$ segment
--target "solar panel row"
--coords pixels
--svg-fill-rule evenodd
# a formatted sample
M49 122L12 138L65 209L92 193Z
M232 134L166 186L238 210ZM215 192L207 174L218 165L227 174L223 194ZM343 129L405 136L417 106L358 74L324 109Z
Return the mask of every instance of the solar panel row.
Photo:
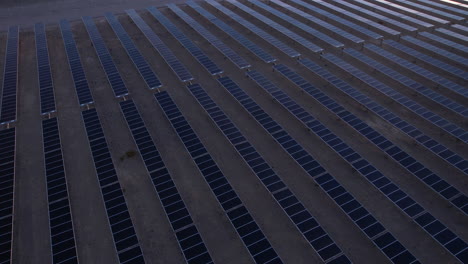
M440 86L450 90L459 95L463 97L468 97L468 91L462 86L452 81L434 73L406 60L395 55L377 46L370 44L365 44L364 47L366 50L370 51L375 54L387 59L397 64L403 68L408 70L419 75L436 83Z
M230 36L240 44L249 50L258 57L262 60L267 63L271 63L277 60L256 44L249 40L242 34L238 32L228 25L204 9L193 1L188 1L187 4L195 10L201 15L207 19L216 26Z
M409 123L403 120L393 113L376 102L353 87L338 78L326 70L309 60L305 59L300 61L304 66L326 80L334 86L365 106L371 111L382 118L387 121L395 127L414 139L428 149L452 165L465 173L468 173L468 163L459 155L448 149L448 148L434 140ZM450 188L447 193L443 192L445 190L441 190L441 194L448 199L454 197L450 195ZM388 153L394 155L399 155L400 151ZM428 175L424 175L420 177L430 176Z
M435 6L442 9L448 10L452 12L457 13L461 15L468 16L468 11L463 10L459 8L457 8L450 6L445 5L438 2L435 2L427 0L416 0L423 3L429 5Z
M213 0L206 0L206 2L229 17L234 21L240 24L249 30L262 38L267 42L275 47L290 57L295 58L301 55L295 50L280 40L274 37L248 21L230 10L225 7L218 2Z
M47 45L47 41L45 29L45 25L42 23L37 23L34 28L36 45L36 52L38 68L39 87L40 95L41 113L45 114L56 111L55 98L53 88L53 82L51 73L51 69L49 59L49 54Z
M386 5L390 6L399 10L407 12L421 17L427 20L445 25L450 23L450 21L433 16L421 11L415 10L417 9L412 9L398 4L384 0L376 0L376 1ZM424 10L429 11L427 7L413 3L409 4L407 2L409 1L403 1L395 0L395 1L409 5L414 7L419 5L419 9L423 9ZM448 14L449 15L451 19L459 20L461 17L456 16ZM440 11L437 15L447 14L447 13ZM400 13L396 12L398 13L396 14L402 14ZM397 16L399 15L393 14ZM434 10L436 9L431 9Z
M3 83L1 102L0 117L0 124L12 122L16 120L16 100L17 90L18 68L18 56L19 34L19 26L11 26L8 30L7 44L4 68Z
M352 65L337 57L332 54L326 54L322 57L337 66L378 91L398 102L398 103L417 115L445 131L464 142L468 142L468 134L465 130L441 117L425 107L424 107L388 86L384 84Z
M75 236L73 226L73 221L71 211L64 165L58 122L56 117L42 121L44 153L48 203L50 231L53 263L78 263Z
M347 54L368 65L374 69L397 81L402 85L414 91L439 104L442 108L447 108L465 117L468 117L468 109L462 105L442 95L437 92L430 89L415 81L404 75L399 73L391 68L386 66L356 50L352 49L346 49L343 51ZM388 57L386 53L381 53L379 54L384 55L388 58L390 57L399 59L394 55L389 55Z
M72 75L76 91L80 105L84 105L89 104L93 102L93 98L87 81L76 45L71 29L70 23L66 20L61 20L60 25L62 36L64 43L69 65Z
M359 44L364 42L364 40L344 30L320 19L308 13L302 11L290 5L278 0L271 0L271 2L276 4L304 18L313 23L322 27L323 28L328 30L334 34L351 41L351 42Z
M119 39L124 48L140 74L149 88L154 89L161 87L161 83L147 62L136 47L131 39L117 19L112 13L106 13L106 18L108 22Z
M397 36L401 34L399 31L393 29L373 21L357 14L352 12L350 12L335 5L319 0L313 0L313 2L329 9L338 11L341 15L345 15L352 19L359 21L363 23L381 31L382 32L391 36ZM311 8L316 8L315 6L311 6L307 8L313 9ZM416 29L417 28L413 28L409 31L415 31ZM324 13L324 15L328 15L326 14ZM291 1L295 2L294 0Z
M159 53L174 72L182 82L190 81L194 79L191 74L188 70L179 60L174 54L143 20L134 9L125 11L137 26L144 34L153 46Z
M395 0L396 2L403 3L403 4L418 8L418 9L428 11L437 15L440 16L453 20L457 21L461 21L465 20L465 18L460 16L449 13L433 8L423 5L409 1L405 0ZM465 15L468 15L468 12L465 12ZM445 5L441 5L438 7L443 6Z
M383 37L383 36L369 29L356 24L346 19L340 17L324 10L305 2L298 0L291 0L289 1L296 4L308 10L306 11L309 12L314 12L319 14L327 18L335 21L343 25L348 29L355 30L375 40L384 38Z
M248 0L248 2L253 4L258 7L279 18L297 27L313 36L315 38L319 39L324 42L336 48L340 48L344 47L344 44L315 29L289 16L284 13L277 10L259 1L253 0ZM278 3L280 2L275 2Z
M358 6L345 1L337 0L334 3L338 3L348 8L356 11L361 14L375 18L384 23L387 23L404 31L409 32L413 32L417 31L417 28L388 17ZM329 8L334 8L334 4L329 4ZM355 14L354 13L350 11L348 15L352 16ZM403 16L402 13L401 16ZM410 19L412 19L411 16ZM316 1L318 0L313 0Z
M396 145L356 116L345 109L333 100L304 79L299 75L283 65L276 65L274 68L316 100L335 114L374 144L378 148L390 155L396 161L406 169L410 173L419 179L430 187L443 197L453 204L466 214L468 214L468 205L463 201L468 201L468 197L462 193L415 159ZM343 84L340 79L332 78L332 74L323 69L318 65L309 60L306 59L299 61L309 69L325 78L329 81L332 81L335 86ZM468 160L463 162L468 165Z
M282 180L239 130L209 96L199 84L186 86L213 121L255 174L269 191L272 196L278 203L294 224L298 230L311 245L322 259L328 263L351 263L335 243L304 206L289 189Z
M11 263L12 238L13 226L14 181L15 169L15 159L16 131L14 127L0 131L0 231L0 263L5 264Z
M466 36L462 34L457 33L451 30L449 30L445 28L436 28L435 31L442 34L446 35L452 38L457 41L464 43L468 42L468 36Z
M294 41L298 44L315 53L318 53L324 50L313 43L276 22L246 6L237 1L229 0L226 2L228 2L235 6L259 20L268 26L278 31Z
M101 125L96 109L90 109L82 112L82 116L85 126L89 142L98 179L108 219L111 229L115 246L119 259L120 263L145 263L140 247L138 239L134 229L132 221L130 217L125 199L111 158L109 149Z
M468 53L468 47L449 40L445 38L443 38L437 35L427 32L420 32L417 34L435 42L443 44L446 48L450 48L458 51Z
M241 57L234 51L219 39L208 31L207 29L197 22L183 11L179 7L174 4L168 4L167 6L179 17L189 25L212 45L217 49L225 56L230 60L238 67L242 69L250 67L250 64L246 60Z
M138 148L154 186L162 204L168 219L177 238L178 242L187 262L200 264L205 263L213 263L210 255L196 227L193 222L192 218L169 173L147 129L145 124L138 111L135 104L132 100L120 102L121 110L132 133L133 138Z
M467 260L464 255L468 252L468 246L464 241L451 231L443 224L437 220L420 205L382 173L361 156L300 106L286 94L261 75L254 71L251 71L247 74L252 78L295 117L341 156L366 179L382 192L385 196L414 221L419 224L418 220L421 215L433 217L438 228L426 227L421 226L428 233L432 236L451 253L463 262ZM324 98L323 102L327 107L342 110L339 113L346 122L347 118L352 118L349 124L358 129L368 126L361 121L352 114L345 110L331 99ZM387 251L384 248L383 252L394 262L401 262L401 254L406 253L410 253L400 244ZM286 70L284 65L278 65L274 67L296 82L300 85L307 85L304 79L296 74L289 75L294 72ZM381 148L387 148L390 142L380 137L376 137L373 142ZM450 242L444 241L445 237L443 239L435 237L440 232L446 232L450 234ZM360 211L354 212L359 218L371 216L363 207ZM336 182L329 174L325 181L334 187L338 187L340 183ZM414 261L414 257L408 254L405 258L405 262L410 263ZM410 164L416 162L412 157L407 157L403 160ZM361 206L356 200L355 207ZM468 200L466 195L463 200ZM356 124L351 121L357 121ZM384 235L389 237L392 235ZM324 95L321 97L328 97Z
M348 216L357 226L361 230L375 243L383 234L389 234L387 230L335 179L295 140L254 101L235 83L227 77L217 79L221 84L244 108L273 138L315 181L336 203ZM379 246L383 253L390 258L395 258L395 262L410 263L416 260L414 256L410 253L394 238ZM249 71L248 74L251 78L255 78L260 81L258 72L253 71ZM296 112L300 114L305 112ZM258 84L266 84L262 82Z
M446 50L439 48L424 41L415 38L410 36L404 36L400 39L402 39L413 44L417 46L419 50L420 50L424 49L434 53L463 66L468 66L468 58L463 57L455 54Z
M82 19L96 51L102 66L104 70L108 80L113 90L116 97L120 97L128 95L128 91L112 58L92 18L88 16L82 17Z
M405 15L401 12L397 12L390 9L384 7L380 5L374 4L364 0L354 0L354 1L379 11L393 16L400 19L406 20L424 28L430 28L434 27L434 25L412 17L413 16ZM400 10L402 10L412 14L420 16L428 20L435 21L433 22L445 24L449 23L449 21L437 18L426 14L422 12L404 7L387 1L381 0L375 0L375 1L392 6Z
M232 187L211 156L207 151L193 130L167 92L163 91L154 95L157 101L187 150L219 202L256 263L283 263L273 248Z
M430 56L409 47L403 44L396 42L392 40L384 40L383 43L397 50L402 52L407 55L413 57L433 66L452 75L460 78L468 81L468 72L456 67L443 62Z
M199 49L197 45L184 35L182 31L181 31L168 19L157 9L154 7L146 8L166 29L186 48L209 73L213 75L220 74L223 72L212 60L208 58L204 52Z

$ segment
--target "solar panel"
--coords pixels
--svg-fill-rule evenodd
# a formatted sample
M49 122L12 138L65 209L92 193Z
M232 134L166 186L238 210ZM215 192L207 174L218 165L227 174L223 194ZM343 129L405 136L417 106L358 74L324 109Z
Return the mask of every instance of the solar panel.
M242 69L250 67L250 65L245 59L240 56L219 39L208 31L207 29L197 22L178 7L174 4L168 4L167 6L171 10L180 18L184 21L196 31L216 48L225 56L230 60L238 67Z
M455 76L463 79L468 81L468 72L454 66L450 65L432 57L422 53L403 44L396 42L392 40L385 40L382 42L408 55L416 58L424 62Z
M403 0L394 0L397 2L401 3L427 11L449 19L457 21L461 21L465 20L465 18L460 16L455 15L433 8L429 7L409 1ZM468 12L465 11L464 14L466 17L468 14ZM440 4L438 7L442 7L445 6ZM451 11L456 10L454 7ZM429 2L428 0L426 3ZM459 10L462 11L464 10Z
M184 35L182 31L181 31L168 19L157 9L154 7L146 8L166 29L186 48L208 72L213 75L220 74L223 72L204 52L199 49L197 45Z
M322 124L308 113L286 94L257 72L251 71L246 74L253 79L294 116L350 164L362 176L375 186L380 191L402 211L409 217L418 224L437 241L456 257L463 261L463 255L458 255L468 248L468 245L422 207L388 178ZM368 127L368 126L330 99L321 101L321 103L337 110L343 119L350 118L349 124L358 130L362 127ZM389 243L385 243L385 248L380 247L380 242L383 236L394 237L388 233L373 240L392 262L397 263L402 262L396 257L406 252L410 254L400 243L397 250L388 250ZM274 68L280 71L297 85L303 87L308 84L304 79L288 69L283 65L278 65ZM434 237L440 231L446 231L451 233L454 239L460 240L461 248L454 248L441 240ZM440 227L437 231L418 222L418 220L421 215L431 216ZM360 212L355 209L359 205L356 201L356 205L352 207L354 210L351 216L360 219L370 214L364 208ZM387 148L384 143L389 141L385 139L378 140L374 138L374 142L382 149ZM333 188L339 185L330 175L326 180L327 184L334 181ZM413 158L407 157L403 160L410 164L415 162ZM465 195L463 201L468 200ZM342 153L345 148L346 154ZM395 197L396 192L400 195ZM408 262L414 261L414 258Z
M323 16L327 19L330 19L335 21L346 27L349 31L349 29L357 31L375 40L383 38L383 36L367 28L358 25L346 19L340 17L324 10L305 2L298 0L290 0L291 2L301 6L306 9L307 9L308 12L311 11L319 14Z
M437 35L427 32L420 32L419 31L418 36L422 36L431 40L432 41L443 44L444 45L448 48L454 50L460 51L461 52L468 53L468 46L462 45L457 43L441 37Z
M343 121L349 125L375 145L379 149L388 154L411 174L422 181L445 199L452 203L468 215L468 206L463 209L464 205L459 207L457 201L468 198L455 188L411 156L370 126L353 114L346 110L334 100L313 86L299 75L283 65L276 65L274 68L284 76L329 110L334 113ZM336 86L345 86L346 84L318 65L307 59L299 61L309 69L331 83ZM413 128L409 124L408 127L395 126L405 132L412 132L407 128ZM468 161L463 160L464 166L468 165ZM427 182L428 176L433 182ZM367 101L371 101L369 98Z
M419 75L436 83L440 86L450 90L455 93L464 97L468 97L468 91L462 86L431 72L419 66L399 57L395 56L394 54L387 51L381 48L371 44L363 45L365 49L382 56L396 63L400 66Z
M93 102L93 98L86 78L75 41L72 34L71 29L70 23L66 20L61 20L60 23L61 32L64 43L69 65L72 75L76 91L80 105L84 105L89 104Z
M320 5L328 8L331 10L335 10L341 14L341 15L345 15L352 19L359 21L363 23L367 26L368 25L385 33L391 36L396 36L400 35L400 32L388 27L356 14L348 11L339 7L336 5L332 4L319 0L313 0L313 2ZM320 9L314 6L304 6L307 8L311 8L318 11ZM323 13L326 17L327 15L332 13ZM296 3L296 1L294 0L290 0L292 1ZM415 27L412 31L416 30L416 28Z
M466 26L465 26L458 24L455 24L451 25L451 27L456 29L460 31L463 31L464 33L468 32L468 27Z
M119 258L120 263L132 262L133 263L145 263L139 243L128 209L110 154L96 109L90 109L82 112L82 116L85 126L101 191L108 219L113 237L114 244Z
M417 31L417 28L390 18L386 16L377 13L361 7L350 3L346 1L337 0L333 3L338 3L349 8L364 14L367 16L370 16L376 19L382 23L387 23L399 28L400 29L409 32L413 32ZM401 18L405 17L409 17L402 14L400 14ZM334 5L332 4L328 7L334 9ZM380 10L381 6L379 9L376 10ZM320 1L321 3L324 1Z
M256 263L283 263L271 245L230 184L195 133L167 92L163 91L155 94L156 100L187 150L224 210L224 211L244 243Z
M318 18L308 13L302 11L290 5L278 0L271 0L271 2L276 4L302 17L315 24L320 26L325 29L329 30L333 34L335 34L352 42L355 43L359 44L364 42L364 40L352 34ZM275 13L278 11L274 11ZM294 22L293 20L290 21Z
M458 64L458 65L462 65L466 67L468 67L468 58L461 56L458 55L446 50L439 48L424 41L414 38L410 36L403 36L402 39L417 46L419 48L421 48L434 53L438 55L454 62Z
M258 57L266 63L271 63L277 60L260 47L248 39L242 34L238 32L228 25L204 9L193 1L188 1L187 4L208 20L215 25L220 29L230 36L240 44L249 50Z
M224 77L217 80L244 108L282 147L313 179L335 202L348 216L374 243L381 235L390 234L343 186L331 175L294 139L253 100L235 83L227 77ZM264 80L258 72L254 71L247 72L249 77L255 79L257 83L269 93L279 90L269 82ZM412 261L416 260L414 256L410 253L404 247L399 253L404 257L408 258ZM303 114L306 112L297 107L294 112L298 114ZM309 115L308 119L313 123L318 122ZM283 95L276 100L286 100L286 97ZM392 242L401 245L395 238ZM382 250L384 247L378 247Z
M185 257L186 263L213 263L210 255L201 237L183 200L178 191L176 186L159 153L147 129L145 124L132 100L120 102L120 107L130 129L134 140L138 148L165 212L175 234L180 247Z
M13 226L13 211L14 189L15 161L15 157L16 131L14 127L2 130L0 130L0 197L1 201L0 206L0 227L2 231L0 234L0 263L11 263L12 240Z
M278 31L307 49L315 53L323 52L323 49L319 47L313 43L299 35L293 32L287 28L277 23L265 16L264 16L250 8L244 5L237 1L228 0L228 2L235 6L254 17L262 22L266 25Z
M230 10L225 7L218 2L213 0L206 0L206 2L229 17L234 21L240 24L263 39L267 42L275 47L290 57L294 58L300 56L300 53L295 50L280 40L274 37L248 21Z
M331 54L326 54L322 57L328 61L336 65L340 68L349 73L358 79L385 95L391 98L407 109L429 122L445 131L464 142L468 142L468 134L465 130L450 122L405 96L388 86L384 84L367 74L337 57Z
M82 19L96 51L109 83L113 89L115 97L122 97L128 95L128 91L114 62L92 18L87 16L81 18Z
M50 234L51 238L52 254L53 263L78 263L74 230L67 185L58 123L57 118L52 118L42 121L43 137L44 153L48 203Z
M125 11L137 26L144 34L153 46L159 53L174 72L182 82L190 81L194 79L191 74L188 70L179 60L173 53L155 33L151 29L143 20L137 13L134 9Z
M460 8L457 8L449 6L435 2L427 0L416 0L423 3L429 5L435 6L442 9L448 10L454 13L457 13L466 17L468 16L468 11L466 11Z
M141 54L131 39L117 19L112 13L106 13L106 18L108 22L119 39L122 45L126 49L127 54L130 58L147 85L151 89L155 89L161 87L161 83L158 78L142 55Z
M3 83L1 102L0 115L0 124L12 122L16 120L16 100L17 90L18 68L18 54L19 32L19 26L11 26L8 30L7 44L4 68Z
M410 13L416 15L420 16L428 20L430 20L437 23L446 24L450 23L450 21L433 16L423 12L390 2L383 0L376 0L376 1L393 7ZM464 18L457 16L441 11L421 5L407 1L395 0L397 2L403 3L417 8L435 13L440 16L442 16L455 20L460 21Z
M49 54L47 45L47 41L45 27L44 23L36 23L34 30L35 34L36 50L38 69L39 86L40 94L41 114L45 114L56 111L55 98L53 88L53 82L51 73L51 69L49 59Z
M349 96L368 108L371 111L411 137L428 149L437 155L465 173L468 173L468 163L460 156L441 144L431 138L412 125L404 121L392 112L377 103L373 100L356 89L338 78L326 70L311 61L307 59L304 59L299 61L304 66L326 80L332 85L345 93ZM454 196L449 195L450 189L445 192L441 191L445 198L449 199ZM397 155L400 151L394 152L388 152L389 155ZM428 175L418 176L419 177L427 176Z
M454 39L456 39L456 41L462 41L462 43L467 43L468 41L468 36L457 33L451 30L450 30L443 28L436 28L435 31L443 34L453 38Z
M271 14L297 27L313 36L315 38L319 39L324 42L336 48L340 48L344 47L344 44L317 30L289 16L284 13L277 10L259 1L253 0L248 0L248 2L253 4L258 7L262 8ZM309 20L312 19L312 16L308 16ZM313 21L316 23L319 21L315 20ZM281 3L277 1L276 4Z
M428 88L404 75L399 73L392 69L354 49L345 49L345 53L368 65L377 71L382 73L398 82L402 85L421 95L445 108L449 109L460 115L464 117L468 117L468 109L462 105ZM388 54L382 53L380 55L386 55Z
M288 216L298 230L317 252L324 262L330 259L340 258L341 263L350 263L352 262L348 259L311 214L285 184L272 168L257 151L248 140L244 137L240 131L208 95L201 86L197 84L186 86L192 94L217 126L247 164L250 168L260 180L271 195ZM242 151L248 149L253 153ZM310 232L316 234L315 236L310 236ZM290 209L298 208L294 210Z
M375 4L362 0L354 0L354 1L375 9L380 11L411 22L415 24L424 28L430 28L434 27L434 25L412 17L404 14L400 12L392 11L391 9L385 8L380 5ZM414 15L421 16L428 20L443 24L446 24L450 21L448 21L431 16L419 11L411 9L392 3L382 0L375 0L378 2L389 5L401 10L406 11Z

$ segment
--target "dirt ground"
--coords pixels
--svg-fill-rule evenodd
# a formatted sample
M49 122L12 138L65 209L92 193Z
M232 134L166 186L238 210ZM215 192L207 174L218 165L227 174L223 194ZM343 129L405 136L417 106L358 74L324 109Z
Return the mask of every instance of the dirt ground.
M156 91L149 89L111 27L102 15L108 11L119 13L118 19L163 85L160 89L168 91L274 248L285 263L321 263L320 257L304 238L261 182L242 159L145 36L122 10L134 7L143 19L194 76L192 83L199 83L265 159L343 251L355 263L390 263L388 259L309 176L249 114L145 8L151 5L162 6L169 1L86 1L62 0L34 4L24 1L14 7L8 1L0 4L0 31L10 24L21 24L18 96L18 121L13 124L17 129L14 227L12 263L51 263L50 238L42 140L40 102L33 23L40 21L47 22L47 37L57 108L53 115L58 117L78 255L81 263L118 263L117 257L81 114L88 107L95 107L99 115L117 173L145 259L149 263L184 263L184 258L140 155L125 157L128 151L138 151L118 104L122 99L134 101L214 261L222 264L253 263L252 258L193 161L152 96ZM241 87L296 140L422 263L457 263L457 259L398 208L348 163L294 117L203 37L165 6L159 10L189 38L233 80ZM183 10L250 63L253 69L263 74L390 179L462 239L468 241L468 217L317 101L294 85L227 34L186 5L179 5ZM468 194L466 175L384 120L277 49L272 45L208 4L201 2L201 6L225 22L303 77L463 193ZM445 146L468 159L467 146L441 129L402 107L395 102L336 66L327 62L254 17L223 1L223 5L300 52L302 58L310 58ZM336 55L464 129L468 129L467 120L405 87L305 32L257 7L242 0L244 4L324 48L324 52ZM94 101L91 106L79 106L58 22L64 15L72 22L72 30ZM129 91L124 99L115 97L84 25L78 18L83 15L91 15ZM441 88L431 81L411 74L376 55L362 50L365 54L467 107L467 100ZM354 44L272 3L274 8L343 42L346 46L361 50L361 45ZM6 34L0 32L0 76L3 76ZM460 82L444 72L417 61L419 65L449 79ZM36 5L49 11L30 15ZM367 42L375 43L362 34L350 30ZM385 49L400 56L404 55L384 45ZM429 43L442 48L447 46L425 39ZM340 23L327 19L333 26L342 27ZM337 15L337 11L313 4ZM306 12L304 8L286 2ZM452 62L439 56L446 63ZM434 53L420 50L430 55Z

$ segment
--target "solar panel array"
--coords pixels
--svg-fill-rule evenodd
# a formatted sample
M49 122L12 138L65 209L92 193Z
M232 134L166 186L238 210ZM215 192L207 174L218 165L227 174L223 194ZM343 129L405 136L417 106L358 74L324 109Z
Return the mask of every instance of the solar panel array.
M179 60L160 38L159 38L137 13L135 10L131 9L126 11L129 16L138 27L144 34L153 46L159 53L174 72L182 82L190 81L194 79L191 74L188 70Z
M236 22L239 23L252 32L253 32L278 49L287 55L294 58L300 56L300 53L295 50L283 42L266 32L261 29L248 21L220 4L216 1L212 0L207 0L206 2L228 16Z
M104 19L85 16L79 21L60 20L59 27L37 23L32 30L15 26L0 36L0 52L5 58L0 114L0 264L33 259L37 262L68 263L88 262L97 258L102 262L141 263L158 261L212 264L216 262L290 263L317 261L332 264L372 261L397 263L454 262L468 263L468 247L464 220L468 214L468 199L464 177L468 174L466 118L468 90L465 84L468 78L466 6L450 0L439 2L431 0L273 0L269 2L254 0L207 0L136 11L132 9L118 15L106 14ZM75 148L61 142L84 143L83 157L91 161L76 165ZM84 192L98 197L95 208L71 195ZM126 174L144 164L147 179L140 181ZM110 87L87 81L85 70L98 78L105 74ZM83 229L82 216L89 216L105 229L93 231L94 224ZM78 96L78 105L60 101L74 93ZM28 148L41 134L43 149ZM79 173L83 171L95 171L97 178L77 183L90 175ZM67 61L71 74L63 74L61 61ZM102 93L111 87L115 96L105 97ZM100 196L106 213L93 211L101 207ZM158 77L153 70L171 73ZM73 81L73 87L66 87L67 80ZM60 96L54 94L60 82ZM27 173L36 167L38 175ZM101 66L86 62L99 60ZM176 132L178 140L167 134ZM74 171L66 174L65 165Z
M321 52L324 50L318 46L310 41L292 31L276 22L246 6L237 1L228 0L228 2L261 21L267 25L287 36L289 38L313 52Z
M383 151L388 153L394 160L398 162L412 174L422 180L445 198L451 202L461 210L468 214L468 207L464 208L460 201L466 200L467 196L463 194L430 170L404 151L399 148L384 136L372 128L363 121L353 114L346 110L335 101L313 86L299 75L283 65L277 65L273 67L320 103L338 116L342 120L350 125L357 131L372 142L377 147ZM303 60L302 63L315 72L322 75L331 77L331 74L325 71L319 66L308 60ZM347 155L354 155L356 159L360 157L353 153ZM464 165L468 164L468 162L463 160ZM334 83L340 83L335 78ZM379 178L374 173L374 177ZM369 173L374 172L372 169Z
M51 72L49 57L49 53L47 45L47 41L45 29L45 25L42 23L37 23L35 26L35 31L36 53L38 65L39 89L41 100L41 113L46 114L51 112L55 112L56 108L55 103L55 99L53 87L53 82Z
M325 34L287 15L259 1L255 0L248 0L248 2L253 4L259 7L289 23L293 25L310 34L313 38L317 38L330 45L336 48L340 48L344 47L344 44Z
M53 263L78 263L74 230L67 185L60 136L57 118L56 117L42 121L45 166L47 187L47 191L49 214L49 220L52 250L52 255Z
M174 231L185 257L186 263L213 263L205 245L178 191L176 186L159 153L135 105L131 99L120 103L120 106L143 160L166 213L168 219Z
M4 264L11 263L12 238L13 236L13 208L15 172L16 129L14 127L0 131L0 206L0 263Z
M208 95L199 84L194 84L187 87L192 94L197 100L224 135L230 142L237 152L261 181L297 228L306 239L317 252L323 261L330 263L351 263L322 227L318 223L311 214L285 184L272 168L257 151L254 147L242 134L239 130Z
M109 223L112 233L115 247L120 263L145 263L140 246L139 242L132 223L125 198L115 170L107 143L96 109L90 109L82 112L82 116L86 130L101 191Z
M155 94L155 98L181 140L189 154L208 184L228 217L256 263L283 263L257 224L244 205L231 185L195 133L167 92L165 91Z
M161 87L161 83L158 78L142 55L135 45L118 20L112 13L106 13L106 18L108 22L119 39L135 66L147 85L151 89L155 89Z
M174 4L168 4L167 6L179 17L183 20L189 25L203 37L210 42L210 44L217 48L220 52L234 63L238 68L242 69L250 67L250 65L245 59L241 57L224 43L211 33L207 29L197 22L183 11L179 7Z
M333 63L342 69L348 72L363 82L387 96L393 99L409 110L436 126L447 132L464 142L468 142L468 134L465 130L436 114L430 110L412 100L372 77L368 74L362 71L332 54L324 54L323 58L332 63Z
M416 260L414 256L401 245L382 225L332 176L294 139L275 121L262 110L258 104L254 101L235 83L227 77L217 79L223 86L262 126L282 147L316 182L335 202L348 216L357 226L361 230L382 250L385 255L391 259L395 258L394 263L399 261L407 263L411 263ZM273 93L278 92L278 89L268 83L255 71L249 71L248 76L256 80L256 82L269 92ZM298 115L304 114L304 110L296 107L295 111ZM308 115L307 119L311 121L311 125L319 122ZM381 237L387 235L391 236L383 242L379 242ZM282 99L276 100L285 100L290 99L282 94ZM341 151L346 151L350 148L342 147ZM343 143L335 145L341 147ZM337 248L334 253L337 254Z
M367 179L386 196L399 208L417 223L421 216L430 217L434 220L434 224L437 228L421 225L432 237L443 231L450 234L450 240L452 244L446 243L445 237L433 237L443 245L455 256L464 249L468 248L468 244L458 237L443 224L436 219L419 204L410 197L386 176L337 136L307 112L288 96L277 88L265 78L252 70L248 75L272 95L277 100L294 116L333 149L365 178ZM328 108L334 109L341 118L357 130L370 127L352 114L345 110L335 102L323 94L319 100L324 105ZM303 86L308 85L309 93L317 92L317 90L307 83L304 79L288 69L283 65L278 65L274 67L297 85ZM400 262L402 257L403 252L408 252L402 245L396 245L384 251L387 256L395 262ZM405 166L411 167L411 171L417 169L421 169L421 164L416 162L415 159L406 154L399 161ZM386 149L391 146L391 142L379 135L372 140L380 149ZM354 212L361 221L363 217L369 218L369 213L364 208L358 213ZM463 201L468 199L468 197L461 195L456 198ZM407 254L403 256L409 261L414 257ZM333 181L330 175L326 180ZM336 182L333 187L340 186ZM361 206L357 202L356 207ZM453 248L454 243L458 246ZM455 189L454 193L458 193ZM375 221L372 216L371 219Z
M16 103L17 91L18 69L18 62L19 28L18 26L11 26L8 30L8 34L6 52L4 68L3 83L2 94L0 106L0 124L4 123L8 123L16 120L17 102Z
M74 84L80 105L84 105L89 104L93 102L93 98L89 87L87 79L85 75L78 50L71 29L70 23L66 20L60 20L60 27L69 65L71 71Z
M166 29L186 48L198 61L201 64L213 75L220 74L223 72L220 68L199 49L197 45L188 38L168 19L159 11L155 7L151 7L147 9Z
M91 17L85 15L82 19L96 51L102 66L104 70L108 80L113 90L116 97L120 97L128 95L128 91L112 58L95 24Z
M248 49L262 60L267 63L271 63L277 60L264 50L241 34L225 23L220 20L215 16L208 12L193 1L188 1L187 4L215 25L220 29L230 36L239 43Z
M384 65L354 49L345 49L344 52L359 60L380 72L399 82L403 86L405 86L410 89L416 92L441 105L441 107L447 108L463 116L464 117L468 117L468 111L465 107L458 103L428 88L406 76ZM384 51L379 54L381 55L385 55L386 58L391 58L395 61L406 61L402 59L388 53Z

